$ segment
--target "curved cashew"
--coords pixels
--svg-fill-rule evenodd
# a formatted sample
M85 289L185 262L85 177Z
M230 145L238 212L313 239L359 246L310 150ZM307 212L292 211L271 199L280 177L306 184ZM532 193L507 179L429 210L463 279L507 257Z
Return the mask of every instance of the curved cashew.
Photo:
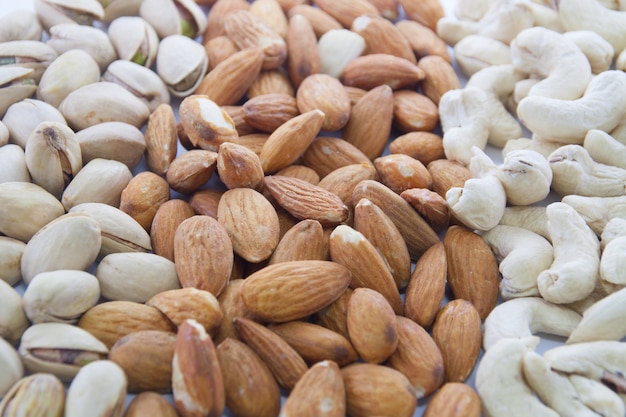
M563 197L562 202L574 208L596 234L600 236L605 227L610 220L616 217L622 218L626 218L626 196L614 197L589 197L577 195L570 195Z
M525 354L523 361L523 371L525 379L530 387L534 390L543 402L562 416L593 417L602 417L590 409L582 400L579 396L574 386L566 375L559 374L551 369L548 361L539 354L533 351L530 351Z
M551 238L548 229L548 220L545 207L541 206L513 206L511 207L506 207L504 214L500 222L501 225L516 226L533 232L543 237L549 242L551 242Z
M524 77L524 74L517 70L511 65L495 65L483 69L473 74L466 84L466 87L477 87L487 92L488 98L488 104L491 114L488 141L491 145L502 148L509 139L514 138L521 137L522 133L522 128L520 122L506 109L505 104L511 100L516 83Z
M487 417L497 417L501 416L516 417L540 416L545 417L559 417L558 413L545 405L536 397L524 380L522 369L524 355L535 348L539 341L538 337L533 336L520 339L503 339L485 353L477 368L475 386L482 403L484 412Z
M512 63L510 48L507 44L492 38L479 35L469 35L464 38L453 47L454 55L460 70L468 78L479 70L493 65L508 64Z
M530 75L529 78L524 79L517 82L514 89L513 98L513 102L519 104L520 101L529 95L530 90L537 84L542 80L533 75Z
M624 235L613 239L607 243L602 253L600 264L600 278L604 281L622 286L626 286L626 235Z
M535 135L531 138L521 138L508 140L502 150L502 155L504 159L508 153L519 150L528 150L537 152L547 159L551 153L563 145L562 143L541 140Z
M598 129L609 132L617 126L624 118L626 114L626 75L623 71L609 70L601 73L594 77L589 83L582 98L575 100L561 100L547 97L529 96L520 101L517 109L517 113L523 124L530 130L546 140L568 143L582 143L585 135L589 129Z
M544 4L544 2L529 1L528 4L533 14L534 20L534 26L540 26L561 33L565 31L561 23L555 6L553 2L548 2L552 4Z
M517 35L521 31L534 25L534 16L530 7L524 2L514 2L503 0L496 0L489 8L479 20L461 20L449 17L443 17L437 21L437 34L448 44L453 46L466 36L473 35L479 35L495 39L504 43L509 44Z
M585 222L583 218L570 206L562 202L550 203L546 208L548 219L548 228L554 248L554 260L550 268L539 274L537 281L540 294L548 301L559 304L570 303L583 299L593 292L599 277L600 246L598 238Z
M626 13L606 8L598 0L559 0L559 16L564 27L567 31L578 30L590 30L596 32L610 43L617 54L626 48Z
M570 195L611 197L626 195L626 169L598 163L593 160L585 148L579 145L565 145L553 152L548 158L553 174L552 187L554 191L563 196Z
M500 340L512 338L514 339L525 338L539 332L561 336L568 336L576 327L582 318L579 314L567 307L551 303L539 297L523 297L509 300L496 306L488 316L484 323L483 348L489 352Z
M568 378L576 390L581 400L591 409L605 417L623 417L626 413L626 406L619 396L615 392L605 385L592 379L577 375L571 373Z
M626 323L624 319L624 314L626 314L626 287L620 290L611 294L596 302L583 313L583 317L579 324L572 332L567 340L568 344L606 340L613 340L618 341L626 335Z
M613 239L622 237L626 237L626 218L617 218L617 217L610 220L606 225L601 233L601 248L603 252L605 248Z
M625 118L612 130L609 133L613 138L622 143L626 145L626 118ZM626 68L622 69L626 71Z
M457 0L454 11L454 15L460 20L477 21L481 19L487 12L496 0Z
M530 205L543 200L549 195L553 174L547 159L537 152L530 150L519 150L510 152L506 155L502 164L498 166L497 174L506 192L508 202L513 205Z
M483 239L489 244L497 259L502 277L500 284L500 294L505 299L520 297L538 296L537 280L538 274L552 265L553 257L553 247L546 239L535 233L519 227L502 225L498 225L482 234Z
M574 42L580 49L587 58L591 67L592 73L597 74L610 68L615 54L613 48L610 43L597 33L589 30L576 30L563 33L566 38Z
M594 129L588 131L583 142L583 146L587 151L592 159L599 163L616 167L626 169L626 144L623 143L615 139L609 134L603 131Z
M538 96L566 100L573 100L582 96L591 78L591 67L587 58L576 44L560 33L541 27L534 27L521 31L511 43L511 50L512 60L515 67L522 71L542 79L530 88L527 96Z

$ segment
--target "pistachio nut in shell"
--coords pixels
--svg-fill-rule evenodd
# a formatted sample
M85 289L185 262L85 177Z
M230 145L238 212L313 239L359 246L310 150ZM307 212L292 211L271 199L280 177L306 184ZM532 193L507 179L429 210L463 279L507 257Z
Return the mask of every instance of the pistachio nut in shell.
M105 22L111 22L115 19L122 16L138 16L140 7L143 0L111 0L109 1L100 1L103 5L104 11L104 16L102 20Z
M116 52L106 32L96 27L90 26L71 24L57 24L49 29L50 38L46 43L60 54L68 51L72 49L80 49L90 54L98 64L101 71L104 71L109 64L117 58Z
M4 281L10 285L14 285L21 280L21 257L25 247L25 243L17 239L4 236L0 236L0 280Z
M177 97L186 97L194 91L203 79L208 67L208 59L205 51L202 45L187 37L180 35L171 35L162 39L159 45L156 61L156 71L168 87L171 94Z
M38 40L14 40L16 41L0 42L0 56L2 56L2 66L13 67L12 66L33 69L32 77L38 82L46 68L57 58L58 54L53 48L45 43Z
M110 360L99 360L89 363L81 368L72 381L68 389L65 404L65 417L81 417L89 415L96 416L123 417L127 394L127 379L123 369Z
M50 372L64 381L70 381L83 366L97 360L105 359L108 354L108 349L103 343L88 332L79 327L63 323L42 323L32 325L23 334L18 350L27 371L32 372Z
M80 145L84 165L94 159L99 158L119 161L125 164L131 170L137 167L141 161L146 147L146 142L143 133L136 127L130 124L122 122L107 122L100 123L77 132L76 137Z
M61 216L47 224L35 234L27 244L21 259L21 265L23 280L27 285L37 273L62 269L86 270L91 267L99 252L101 245L101 231L96 220L84 213L69 213Z
M4 42L18 40L41 40L43 30L37 16L34 11L23 9L18 9L5 13L0 19L0 42Z
M62 382L51 373L37 373L21 378L6 394L0 403L0 413L4 416L22 416L53 417L59 417L63 416L65 397L65 388Z
M145 67L150 68L155 63L159 42L158 35L150 23L138 16L120 16L112 21L108 28L108 34L119 58L120 59L130 61Z
M72 324L77 322L82 314L98 303L100 296L100 288L97 278L88 272L75 270L57 270L37 274L32 280L24 292L22 301L24 310L28 318L32 323L55 322Z
M139 15L151 24L155 29L160 38L164 38L171 35L181 35L193 39L203 33L207 25L207 17L204 12L194 0L144 0L141 5L139 11Z
M56 197L60 198L65 188L83 166L81 150L75 134L67 125L55 122L41 122L30 135L27 141L25 152L25 161L34 183L40 185Z
M32 179L26 164L24 150L19 145L13 144L7 144L0 147L0 164L4 169L0 171L0 183L9 182L31 182Z
M0 280L0 337L13 344L17 344L23 333L29 325L29 323L24 313L22 306L22 300L19 292L5 281Z
M0 338L0 369L4 369L0 376L0 397L4 397L9 390L18 380L24 376L24 369L19 355L15 348L8 342L2 338Z
M102 81L81 87L68 95L60 104L59 109L69 124L77 131L100 123L116 121L130 124L138 128L142 127L147 120L150 113L149 109L143 101L121 86L110 82Z
M148 107L151 113L161 104L170 102L170 95L168 88L160 77L153 71L149 68L127 60L117 60L108 65L106 72L102 75L102 80L115 83L123 87L143 101Z
M98 0L87 0L78 2L69 0L34 0L34 8L43 26L47 31L51 27L57 24L66 23L84 25L92 25L95 20L101 20L104 16L104 10L101 4Z
M35 184L22 182L9 182L0 184L0 199L2 203L0 207L0 233L27 243L35 233L48 223L65 213L63 205L51 194L43 188Z
M32 76L34 72L32 69L17 67L4 67L0 66L0 115L4 115L8 108L13 104L18 102L23 99L31 97L35 92L37 88L36 82Z
M10 142L18 145L25 149L29 137L35 128L43 121L67 124L64 117L56 107L44 101L37 99L27 98L11 105L7 110L2 120L6 126L10 134Z

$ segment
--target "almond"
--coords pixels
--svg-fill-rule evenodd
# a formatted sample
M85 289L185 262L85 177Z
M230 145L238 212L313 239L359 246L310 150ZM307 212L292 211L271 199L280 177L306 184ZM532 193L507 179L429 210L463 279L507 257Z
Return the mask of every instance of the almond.
M424 413L424 417L481 417L481 405L480 398L471 386L457 382L450 382L443 385L432 397L429 401Z
M279 411L281 402L279 387L272 373L259 356L247 345L235 339L227 338L217 346L217 355L224 382L226 407L235 415L243 417L276 417Z
M374 164L381 178L382 183L398 194L408 189L415 188L423 188L430 189L432 185L432 179L431 175L425 166L418 160L403 154L390 154L375 159Z
M327 74L318 73L310 75L301 82L297 90L296 95L298 109L303 113L317 109L321 110L325 116L321 129L328 131L335 131L339 130L345 126L350 118L351 106L349 98L338 79Z
M332 361L321 361L312 366L301 378L292 390L281 411L279 417L343 417L346 413L346 409L345 388L342 376L338 365Z
M347 325L347 311L349 300L354 291L353 289L348 288L335 302L315 313L314 318L314 322L338 333L349 339L349 335Z
M279 68L280 69L266 70L260 71L250 86L247 93L249 99L260 95L276 93L281 94L286 94L295 97L294 88L285 71Z
M218 0L211 8L210 12L208 15L207 27L203 35L202 43L206 44L209 40L219 36L227 35L224 26L226 15L238 10L249 10L250 4L244 0Z
M361 163L348 165L338 168L326 175L317 185L339 196L343 203L353 210L352 198L352 194L355 187L360 181L368 179L373 180L378 178L376 171L372 165L367 163Z
M323 136L317 138L311 143L302 156L304 165L314 169L319 175L321 179L336 169L347 165L364 163L374 166L367 155L366 155L355 146L346 140L334 137Z
M208 40L207 42L203 44L208 58L208 71L211 71L220 63L236 53L238 49L232 40L227 35L220 35Z
M152 246L154 253L164 257L174 262L174 237L177 228L184 220L193 216L194 212L193 208L186 202L180 199L172 199L160 205L154 217L151 227L150 234Z
M448 225L450 221L450 215L447 202L443 197L433 191L423 188L413 188L405 190L401 193L401 197L410 203L415 209L431 226L437 232L444 230Z
M450 63L440 56L436 55L432 55L421 58L418 65L425 73L425 77L421 84L423 93L427 97L437 105L442 95L448 91L461 88L459 79L454 69Z
M305 260L327 260L327 255L328 251L324 236L323 228L319 222L315 220L306 219L299 222L288 230L280 240L270 259L269 265L283 262Z
M244 279L231 278L228 284L218 298L220 308L223 315L220 325L214 338L215 343L220 343L227 338L240 339L233 323L234 318L238 317L245 319L257 320L258 319L254 313L247 308L243 302L241 295L241 290Z
M246 306L263 320L278 322L290 321L306 317L327 306L337 299L349 285L351 277L350 271L342 265L328 261L306 260L286 262L270 265L250 275L244 282L242 289L242 298Z
M223 111L228 114L233 121L236 131L239 136L256 133L259 131L245 120L245 111L242 105L224 105L220 106Z
M349 86L344 86L344 88L348 94L350 98L352 106L354 107L354 105L369 91L360 88Z
M293 389L300 378L304 375L308 368L302 357L279 336L264 326L251 320L236 317L233 321L239 337L256 352L269 368L281 387L289 390Z
M319 221L324 226L329 226L339 224L347 219L349 211L348 207L344 204L338 196L320 187L299 179L276 175L265 177L264 182L265 186L279 205L291 214L298 219L311 219Z
M256 0L250 4L249 12L256 16L267 26L273 29L277 34L283 38L287 37L288 25L287 18L280 4L277 0Z
M210 417L217 417L222 415L225 407L225 394L222 374L215 346L203 327L193 320L188 319L179 327L176 337L175 347L172 362L172 377L171 381L173 397L176 409L181 416L188 417L200 415Z
M276 212L271 203L259 192L249 188L235 188L227 191L222 195L218 207L218 222L224 227L232 243L233 250L240 256L250 262L256 263L268 259L278 244L279 238L279 220Z
M375 5L383 17L391 21L397 20L399 16L398 4L397 0L367 0L371 3Z
M233 264L233 247L228 233L218 221L208 216L194 216L183 221L176 230L174 242L175 248L174 252L176 269L182 287L192 287L210 292L217 297L227 284L230 276Z
M302 15L308 20L317 38L321 37L325 33L331 30L344 29L341 23L325 11L309 4L299 4L289 9L288 14L290 18L296 15Z
M439 115L438 106L432 100L416 91L404 89L394 92L394 102L393 119L394 125L400 130L404 132L413 131L432 131L437 125L439 121Z
M482 336L481 320L475 307L468 300L456 299L447 303L439 313L433 326L432 336L439 348L443 357L446 382L464 382L468 377L474 368L481 350Z
M341 23L346 28L350 28L353 22L358 16L366 14L369 15L379 15L379 12L377 8L366 0L314 0L313 3Z
M290 78L295 87L298 87L305 78L320 71L321 64L319 52L317 46L317 37L311 24L305 16L299 14L295 14L289 18L289 28L286 39L288 50L287 70Z
M442 137L432 132L426 132L414 131L398 136L389 143L389 150L391 154L405 154L420 161L426 166L432 161L445 158Z
M216 161L217 169L220 180L228 189L239 188L249 188L259 190L262 185L264 175L260 159L252 150L240 144L226 142L220 145Z
M431 30L436 31L437 22L440 18L444 17L445 13L440 0L425 0L418 2L407 0L398 0L400 5L402 6L405 12L407 19L416 21L430 28Z
M272 93L255 96L251 98L243 104L244 117L245 121L252 126L257 129L264 132L271 133L287 121L295 117L300 113L297 106L296 100L293 96L282 93Z
M178 417L178 414L172 404L161 394L151 391L145 391L136 395L129 403L126 411L124 415L126 417L140 417L144 416L161 417Z
M321 326L315 324L302 321L292 321L287 323L277 324L271 324L267 327L277 334L291 346L307 363L312 364L325 360L331 360L342 366L355 362L358 358L357 352L354 348L349 340L340 334Z
M418 260L415 265L408 284L405 295L405 316L416 322L423 327L429 327L434 321L437 314L440 310L445 294L447 274L447 263L445 249L442 242L438 242L429 248Z
M161 175L167 173L170 164L176 156L177 150L177 140L176 119L171 105L164 103L156 108L151 114L147 122L145 133L146 150L145 151L146 161L150 170L155 173Z
M215 219L217 218L217 209L219 201L224 191L211 189L201 189L192 194L189 200L189 204L193 210L195 214L209 216Z
M402 20L395 23L399 30L409 42L414 52L418 59L432 55L439 56L451 64L452 60L448 50L448 45L437 35L436 31L416 21L410 20Z
M387 84L394 90L415 85L426 76L423 70L409 60L392 55L379 53L366 55L361 56L353 60L343 69L340 78L344 85L357 87L369 90L383 84Z
M432 190L439 194L444 200L448 190L453 187L463 187L466 181L472 178L472 175L469 169L457 162L446 159L439 159L428 163L427 168L431 175L432 179Z
M171 164L166 176L166 180L172 189L182 194L190 194L196 191L205 185L211 178L216 168L217 152L199 149L195 149L184 153L177 157Z
M392 368L382 365L363 363L355 363L342 368L341 372L345 385L346 395L347 415L355 417L379 416L409 417L414 415L417 405L417 400L415 392L408 379L400 372Z
M119 208L126 213L135 219L146 231L150 230L152 222L160 205L170 199L170 191L169 186L163 178L152 172L146 171L138 174L132 178L122 192Z
M408 41L395 25L385 17L374 15L362 15L353 20L351 30L361 35L365 40L367 45L366 54L376 54L380 53L392 55L400 57L417 64L415 55Z
M397 316L398 342L396 350L387 361L387 365L406 376L415 390L417 398L423 398L436 391L444 383L444 364L442 355L437 345L427 331L409 318Z
M454 225L449 228L444 238L444 245L446 250L448 273L448 283L455 298L460 298L470 301L478 311L480 318L484 319L495 306L498 298L499 276L498 266L495 256L486 242L476 233L461 226Z
M291 177L300 179L310 183L314 185L318 185L320 181L320 178L316 171L311 168L307 167L303 165L290 165L276 172L276 175Z

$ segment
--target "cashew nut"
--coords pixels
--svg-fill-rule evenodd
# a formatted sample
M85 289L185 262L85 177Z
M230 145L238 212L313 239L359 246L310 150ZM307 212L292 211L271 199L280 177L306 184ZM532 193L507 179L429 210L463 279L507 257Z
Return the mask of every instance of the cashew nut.
M528 4L533 14L534 20L534 26L540 26L561 33L565 31L560 21L555 5L551 1L549 5L542 2L529 1Z
M549 268L553 260L553 247L546 239L535 233L519 227L502 225L498 225L482 234L483 239L489 244L497 259L502 277L500 284L500 293L503 299L508 299L520 297L538 296L537 277L542 271Z
M502 149L502 153L503 159L510 152L518 150L531 150L539 153L547 159L551 153L563 145L562 143L557 142L545 141L539 138L535 135L531 138L524 138L510 139Z
M568 307L551 303L539 297L523 297L509 300L496 306L484 321L483 348L489 352L500 340L511 338L516 339L525 338L539 332L561 336L568 336L574 330L581 320L581 316Z
M498 166L497 174L506 192L508 202L513 205L530 205L543 200L549 195L553 174L547 159L537 152L530 150L519 150L510 152L506 155L502 164Z
M599 2L602 6L612 10L619 10L626 11L626 1L624 0L598 0Z
M552 187L554 191L563 196L570 195L611 197L626 195L626 169L616 167L595 162L584 147L579 145L565 145L553 152L548 158L553 174Z
M623 71L609 70L599 74L590 81L584 94L581 98L574 100L562 100L548 97L534 96L528 96L520 101L517 110L517 115L528 129L546 140L568 143L581 144L587 132L591 129L598 129L609 132L621 123L626 113L626 75ZM572 74L566 74L564 78L570 78Z
M563 197L562 202L567 204L574 208L596 234L601 235L605 227L610 220L614 218L626 218L626 196L614 197L591 197L576 195L570 195Z
M603 71L609 70L615 54L612 45L596 32L588 30L576 30L563 33L565 37L576 44L587 58L591 67L592 73L597 74Z
M543 237L551 243L551 239L548 229L548 220L545 207L541 206L514 206L512 207L506 207L503 217L501 219L500 224L503 225L516 226L533 232Z
M612 137L618 141L626 145L626 119L623 119L614 129L609 132ZM626 68L622 69L626 71Z
M623 417L626 413L626 406L619 396L607 386L599 382L592 379L577 375L573 374L568 376L570 381L576 390L581 400L591 409L595 411L602 416L607 417Z
M614 239L607 243L603 250L600 262L600 278L604 281L621 286L626 286L626 235Z
M475 381L475 386L483 406L483 411L486 417L526 417L530 416L559 417L558 413L545 405L536 397L524 380L522 369L524 356L528 351L533 350L539 342L539 337L531 336L520 339L503 339L487 350L478 366Z
M598 238L585 222L583 218L570 206L561 202L550 203L546 208L548 219L548 227L554 249L554 260L550 268L539 274L537 281L540 294L548 301L559 304L570 303L583 299L593 292L599 277L600 246Z
M453 48L455 57L460 70L468 78L479 70L493 65L508 64L512 63L510 48L507 44L489 37L478 35L469 35L458 42Z
M613 340L617 341L626 335L626 322L623 315L626 314L626 287L620 290L611 294L596 302L584 312L582 319L578 325L572 332L567 340L567 344L605 340Z
M605 248L612 240L621 237L626 237L626 218L612 218L606 225L601 233L601 248L603 252Z
M522 71L540 78L540 81L530 88L527 96L538 96L564 100L573 100L582 96L591 78L591 67L587 58L576 44L560 33L538 26L522 30L511 43L511 53L514 66Z
M594 129L588 131L583 142L583 146L587 151L592 159L597 162L602 164L614 166L619 168L626 169L626 144L623 143L615 139L609 134L603 131Z
M496 0L457 0L454 11L454 15L460 20L477 21L481 19L484 16L495 1Z

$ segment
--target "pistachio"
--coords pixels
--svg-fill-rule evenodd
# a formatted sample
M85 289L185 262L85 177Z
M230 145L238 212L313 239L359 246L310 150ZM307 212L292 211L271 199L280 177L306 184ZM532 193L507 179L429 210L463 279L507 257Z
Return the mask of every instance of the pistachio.
M159 42L158 36L152 25L142 18L138 16L123 16L117 18L110 23L108 30L108 34L119 58L123 60L131 61L139 65L149 68L154 64L156 58Z
M19 355L12 345L2 338L0 338L0 367L3 371L0 375L0 398L3 397L16 382L24 376L24 369Z
M145 123L150 113L149 109L140 99L118 84L102 81L81 87L68 95L60 104L59 109L71 127L78 131L100 123L115 121L124 122L139 128Z
M59 24L52 26L49 30L50 38L47 42L57 53L61 54L72 49L80 49L91 55L98 64L101 71L104 71L109 64L117 58L116 52L107 34L103 31L95 27L82 25L70 24Z
M117 18L123 16L134 16L138 15L140 6L143 0L98 0L102 5L104 9L104 15L103 22L111 22Z
M101 230L102 242L98 258L103 258L108 255L113 253L128 252L147 252L152 250L150 235L145 230L137 221L126 213L116 207L102 203L84 203L73 206L69 211L70 213L77 212L88 214L94 218L98 223Z
M6 145L9 141L9 135L10 137L9 131L5 123L1 121L0 122L0 146L2 146Z
M53 417L62 417L64 408L65 398L65 388L59 378L49 373L38 373L21 378L16 382L3 399L0 405L0 415L10 417L24 416Z
M60 198L65 188L83 166L80 146L74 132L66 125L55 122L41 122L28 138L25 151L25 161L34 182L47 190L56 197Z
M139 129L130 124L122 122L107 122L94 125L77 132L76 137L80 145L83 161L84 164L94 159L99 158L114 160L124 163L131 170L138 166L143 156L146 146L144 135Z
M75 376L82 366L97 360L106 359L109 349L100 341L88 332L79 327L63 323L39 323L31 326L24 332L18 350L27 371L32 372L49 372L55 375L63 381L69 381Z
M104 10L101 4L96 0L83 0L79 1L65 0L34 0L34 7L43 27L47 30L53 26L59 24L69 24L92 25L95 20L101 20L104 16Z
M0 279L6 282L10 285L14 285L22 279L20 265L21 257L25 247L25 243L19 240L4 236L0 236Z
M198 43L187 37L180 35L170 35L161 40L156 60L156 71L168 87L173 96L184 97L192 93L201 82L208 68L208 59L204 48Z
M18 182L0 183L0 219L0 232L7 236L26 242L40 229L49 222L65 213L64 207L54 196L38 185L30 183Z
M0 42L5 42L17 40L41 40L43 30L37 16L33 11L20 9L9 12L3 15L0 19Z
M46 68L57 58L58 54L54 49L45 43L38 40L16 40L14 41L4 42L0 43L0 65L5 66L15 66L33 69L32 77L37 83Z
M96 258L101 246L100 229L97 222L91 216L81 213L68 213L57 218L46 225L35 234L27 244L21 259L21 269L24 282L28 285L33 278L41 272L52 271L62 269L86 270L91 267Z
M33 78L34 70L22 67L10 67L0 66L0 115L4 115L7 110L11 105L31 96L35 93L37 86L35 79Z
M81 417L85 416L102 417L123 417L126 400L127 379L122 367L109 360L98 360L83 366L78 372L72 381L68 389L65 405L65 417Z
M41 100L27 98L13 104L8 108L4 117L3 121L10 133L10 142L18 145L25 149L29 137L35 128L42 122L46 121L66 124L64 117L53 105Z
M28 321L22 308L22 302L21 297L17 290L3 280L0 280L0 338L3 338L10 343L14 344L18 343L23 333L29 325Z
M163 81L155 72L148 68L137 63L125 60L116 60L110 64L106 71L103 75L102 80L112 82L122 86L145 103L151 112L155 110L159 105L170 102L170 95L167 87Z
M207 24L207 17L203 11L194 0L144 0L141 5L138 14L153 26L160 37L164 38L171 35L182 35L193 39L202 34L206 28Z
M30 282L23 295L23 307L27 317L32 323L55 322L72 324L77 322L82 314L98 302L100 295L99 283L95 276L87 272L75 270L57 270L37 274Z
M100 80L101 73L99 65L89 53L79 49L72 49L61 54L47 67L40 80L36 94L37 98L48 103L56 108L69 93L85 85L94 83Z
M19 146L15 144L8 144L0 147L0 164L3 168L0 172L0 183L7 182L31 182L31 177L26 164L24 150Z
M133 177L132 173L126 165L118 161L100 158L96 158L86 164L69 184L63 193L61 200L63 206L69 211L73 206L83 203L92 203L94 202L108 204L117 207L119 206L122 192Z

